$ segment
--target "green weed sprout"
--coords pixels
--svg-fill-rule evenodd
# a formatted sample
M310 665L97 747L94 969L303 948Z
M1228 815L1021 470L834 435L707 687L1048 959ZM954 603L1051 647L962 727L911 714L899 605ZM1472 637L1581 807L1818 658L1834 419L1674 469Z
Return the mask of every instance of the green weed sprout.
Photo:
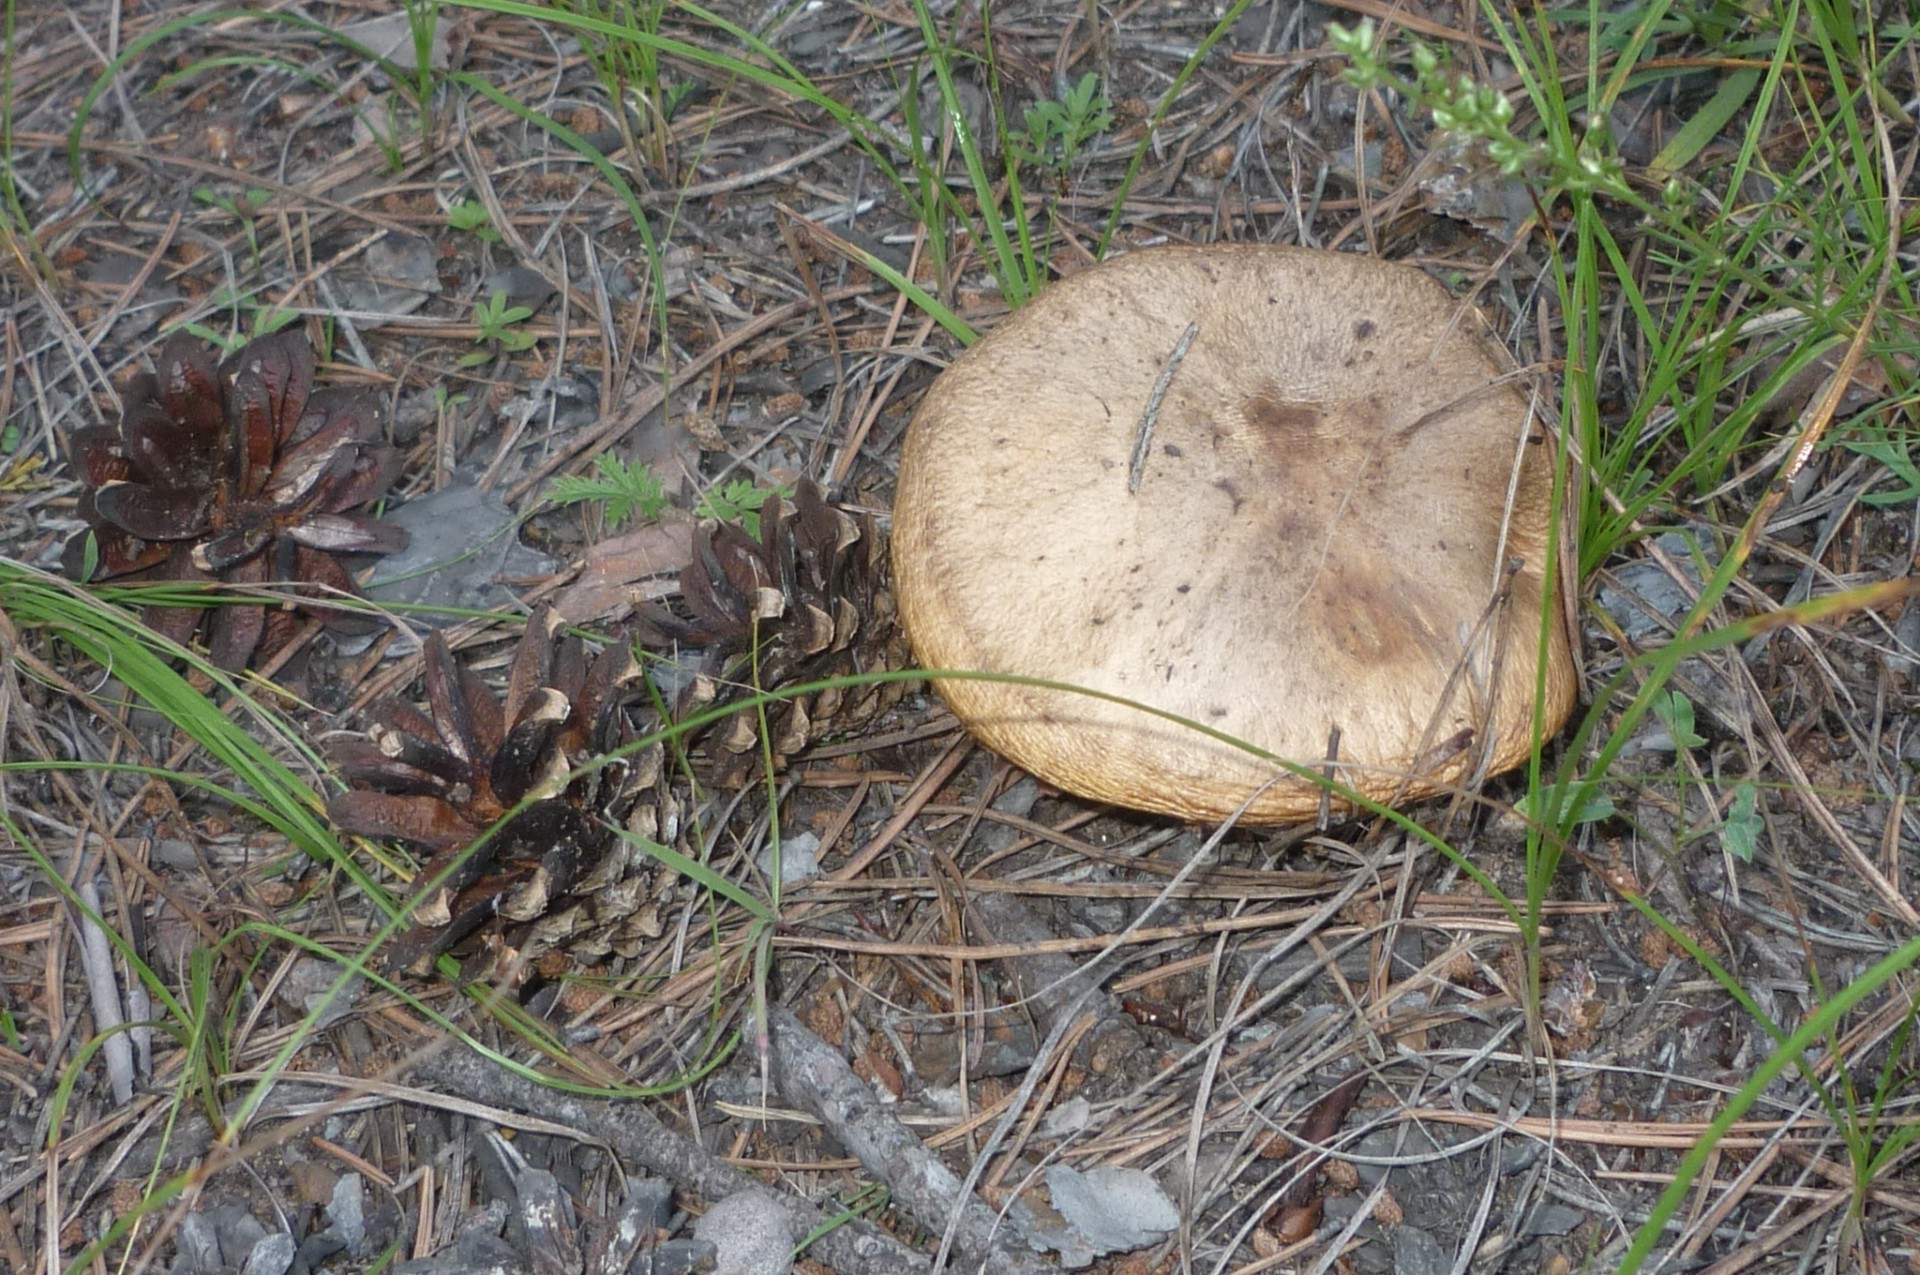
M605 452L596 459L596 472L591 475L561 475L553 479L546 493L547 500L559 506L595 501L604 505L604 516L610 528L617 529L636 518L645 521L656 520L671 502L660 479L644 466L631 465ZM761 535L760 511L775 494L788 499L794 494L789 486L762 487L747 479L736 479L703 493L693 509L695 516L739 524L748 535L756 539Z
M1065 176L1082 148L1111 125L1113 117L1106 96L1099 93L1097 75L1090 70L1059 100L1041 101L1027 108L1024 114L1025 133L1009 135L1008 144L1018 161L1035 168L1053 168L1058 175Z
M507 352L522 352L532 348L537 340L535 334L520 327L534 312L525 305L510 305L503 291L496 291L483 301L476 303L473 317L479 330L475 338L476 342L485 342ZM461 357L460 367L471 367L486 361L489 355L486 351L477 351Z
M1590 127L1576 139L1556 134L1545 140L1524 140L1511 130L1516 110L1506 93L1452 72L1441 50L1423 41L1411 41L1408 54L1415 77L1411 82L1393 70L1381 55L1374 21L1364 18L1350 30L1336 23L1328 26L1328 42L1350 62L1342 77L1363 92L1385 87L1426 108L1436 128L1454 137L1482 143L1490 160L1508 177L1538 175L1560 188L1636 200L1603 128Z
M491 224L491 217L485 205L475 199L469 198L447 209L447 224L452 230L472 233L484 242L496 243L501 241L501 237Z
M646 466L630 466L612 453L602 453L596 460L596 472L592 475L561 475L552 479L545 498L554 504L563 506L586 502L601 502L608 527L616 530L636 517L648 521L656 519L670 503L660 480Z

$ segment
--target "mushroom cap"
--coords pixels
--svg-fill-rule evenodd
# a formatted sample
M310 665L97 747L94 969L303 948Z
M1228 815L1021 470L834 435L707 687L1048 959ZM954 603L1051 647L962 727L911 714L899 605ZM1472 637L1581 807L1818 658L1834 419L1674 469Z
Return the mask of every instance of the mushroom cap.
M918 661L928 669L984 671L1072 684L1176 715L1325 775L1376 802L1404 802L1514 765L1529 755L1539 677L1543 731L1563 725L1576 689L1564 614L1544 589L1552 505L1553 433L1531 410L1527 388L1478 315L1417 268L1361 256L1283 247L1226 245L1139 250L1055 283L956 360L927 393L908 430L899 467L892 547L899 612ZM1000 681L944 678L935 683L956 716L991 748L1055 786L1095 800L1191 819L1224 819L1283 824L1319 811L1324 786L1204 732L1115 701ZM1137 490L1128 481L1150 398L1165 380ZM1190 324L1194 335L1170 376L1162 376Z

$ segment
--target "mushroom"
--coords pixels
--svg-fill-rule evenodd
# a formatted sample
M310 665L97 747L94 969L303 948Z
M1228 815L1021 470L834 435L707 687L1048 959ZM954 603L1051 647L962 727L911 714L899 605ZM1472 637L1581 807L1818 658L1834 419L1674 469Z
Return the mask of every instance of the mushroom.
M893 561L900 614L917 659L927 669L1011 674L1090 689L1109 699L999 680L939 678L936 686L957 717L990 747L1047 782L1090 799L1190 819L1285 823L1348 807L1323 778L1379 803L1403 803L1507 769L1527 757L1536 730L1556 732L1573 705L1575 676L1561 599L1548 593L1554 438L1531 407L1527 386L1474 311L1417 268L1355 255L1266 245L1138 250L1056 283L954 361L921 403L904 441L894 513ZM1242 741L1309 772L1277 765L1222 738Z

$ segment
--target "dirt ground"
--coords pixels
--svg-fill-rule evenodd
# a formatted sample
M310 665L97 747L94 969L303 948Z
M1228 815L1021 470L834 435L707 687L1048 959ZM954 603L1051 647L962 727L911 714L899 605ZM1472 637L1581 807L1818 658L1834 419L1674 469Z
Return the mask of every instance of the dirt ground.
M1225 834L1091 805L1035 783L971 742L923 684L783 755L774 782L714 759L658 780L658 837L759 901L768 895L770 822L820 870L781 889L774 925L661 860L629 868L641 901L624 948L559 963L497 997L447 977L338 978L384 917L362 889L217 793L89 767L6 772L4 805L34 845L0 844L0 1270L694 1270L712 1239L775 1229L773 1269L817 1225L799 1271L976 1270L1456 1272L1614 1270L1691 1148L1777 1046L1761 1015L1791 1033L1920 930L1912 899L1920 826L1909 806L1920 617L1895 607L1729 645L1680 666L1699 740L1682 748L1651 718L1633 733L1549 889L1536 1003L1518 928L1483 886L1426 841L1385 820ZM53 573L82 522L68 439L119 417L119 392L182 323L246 337L283 310L331 352L321 379L371 389L403 463L389 506L428 505L470 541L503 534L520 549L427 602L520 613L544 600L590 632L623 633L635 600L672 594L700 491L816 479L878 545L909 416L959 343L870 265L912 277L981 332L1007 312L981 256L963 243L941 269L909 201L819 103L669 52L616 103L580 39L554 24L464 7L439 11L429 112L359 51L292 18L413 57L386 5L338 3L233 11L136 1L13 9L0 549L18 566ZM1228 240L1301 243L1416 262L1480 304L1525 368L1551 367L1562 344L1550 242L1524 192L1342 80L1324 28L1386 7L1252 4L1209 51L1142 151L1152 114L1223 8L1035 2L992 6L990 76L978 18L942 12L973 127L1062 96L1091 71L1111 104L1109 127L1024 192L1055 274L1084 268L1113 218L1115 248ZM1912 972L1861 994L1717 1143L1654 1248L1659 1270L1920 1270ZM54 631L7 621L0 715L8 761L145 761L233 784ZM1823 588L1906 578L1918 543L1914 506L1848 498L1859 457L1835 449L1811 462L1714 620L1778 605L1810 570ZM895 136L941 112L918 21L905 3L725 7L831 98ZM1603 689L1685 604L1686 552L1637 538L1579 588L1583 704L1596 729L1548 746L1593 755L1619 718ZM317 742L359 729L381 696L421 698L418 642L342 637L315 627L268 702ZM1527 897L1522 775L1408 812L1514 899ZM666 476L664 520L615 530L601 505L542 502L555 474L594 474L603 455ZM1724 552L1773 473L1756 462L1714 500L1660 511ZM1712 81L1648 89L1621 153L1642 166ZM1453 5L1392 8L1497 83L1510 69ZM1760 783L1762 827L1749 862L1718 831L1738 779ZM517 626L448 630L485 677L501 683ZM1641 371L1629 312L1601 412L1623 420ZM860 597L868 668L889 662L884 579ZM594 143L644 211L662 271L618 188L541 119ZM133 1040L131 1088L115 1092L102 1029L159 1017ZM199 1036L153 1010L130 956L196 1009ZM738 53L715 22L669 8L662 35ZM364 871L404 897L398 852L350 843ZM319 762L270 739L323 798L338 790ZM530 313L491 329L475 309L498 293ZM81 918L68 885L98 908L117 944ZM1911 115L1886 140L1911 160Z

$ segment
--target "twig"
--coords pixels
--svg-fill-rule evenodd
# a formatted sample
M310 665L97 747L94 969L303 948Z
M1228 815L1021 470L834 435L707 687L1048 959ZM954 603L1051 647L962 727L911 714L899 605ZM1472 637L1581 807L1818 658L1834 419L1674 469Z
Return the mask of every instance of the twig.
M1162 402L1178 369L1198 331L1198 321L1189 324L1179 339L1152 388L1139 426L1131 460L1128 479L1128 494L1136 494L1140 486Z
M1029 1252L1021 1252L1012 1230L1002 1229L993 1210L964 1191L957 1176L884 1106L838 1051L809 1032L789 1010L774 1007L768 1015L773 1080L788 1102L812 1115L873 1174L887 1185L895 1203L929 1231L952 1230L955 1245L972 1269L990 1269L998 1275L1047 1275L1054 1269ZM1017 1222L1026 1210L1017 1202L1010 1213Z
M110 944L102 927L100 899L91 879L83 878L73 888L85 910L75 909L71 917L80 940L78 948L94 1008L95 1026L101 1037L110 1083L116 1102L123 1107L132 1101L135 1078L132 1043L127 1034L118 1030L125 1022Z
M1332 792L1336 777L1342 731L1338 724L1330 727L1326 763L1323 773L1326 783L1321 790L1316 825L1321 832L1325 832L1330 825Z
M698 1144L666 1127L634 1102L583 1097L552 1089L507 1070L467 1050L447 1050L420 1063L414 1076L459 1094L524 1111L574 1127L584 1137L603 1139L622 1159L714 1201L748 1188L765 1189L765 1184L704 1151ZM929 1269L927 1259L866 1222L852 1218L818 1236L808 1251L842 1275L920 1275ZM832 1220L804 1199L782 1195L782 1202L796 1234L811 1234Z

